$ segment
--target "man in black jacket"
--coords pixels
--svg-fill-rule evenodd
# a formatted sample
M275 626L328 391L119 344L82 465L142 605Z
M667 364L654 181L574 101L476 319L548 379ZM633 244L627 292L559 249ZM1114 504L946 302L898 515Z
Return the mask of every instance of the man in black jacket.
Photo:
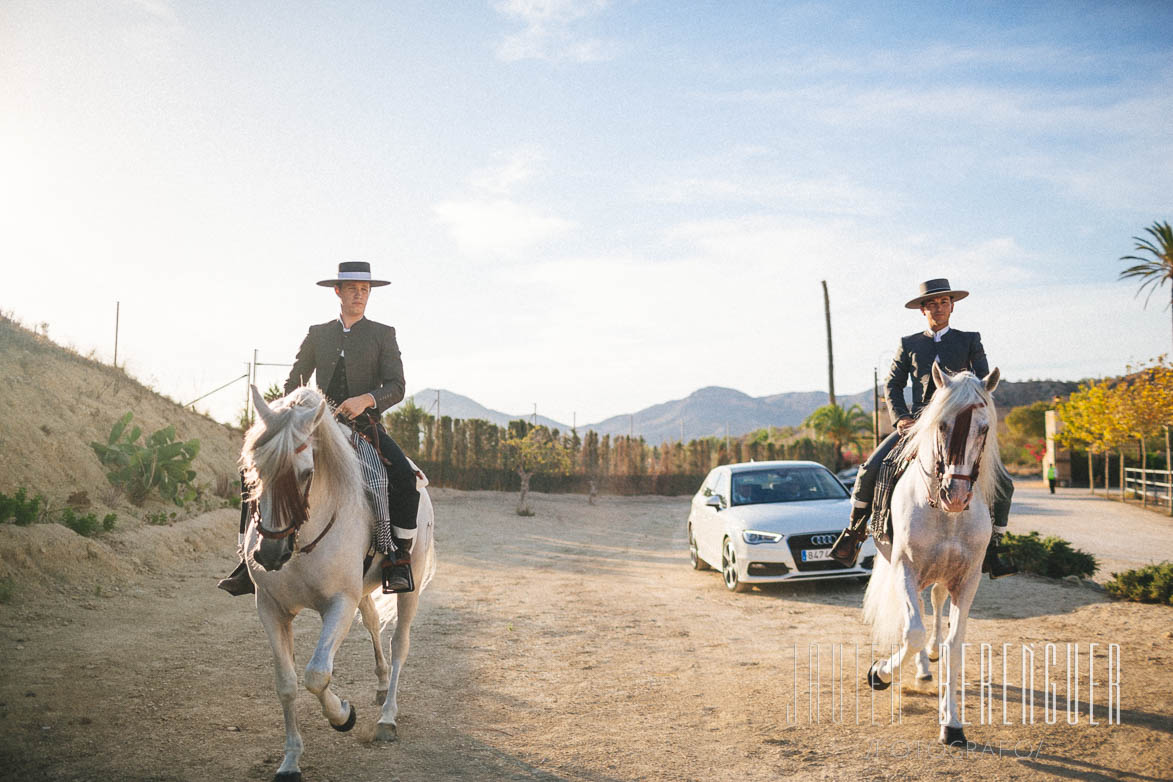
M951 289L948 279L934 279L922 283L919 295L904 305L910 309L919 309L926 318L928 327L925 331L903 337L892 363L886 383L886 398L895 431L882 442L859 470L853 492L853 506L849 525L838 538L831 551L831 557L848 568L855 563L859 550L867 536L867 520L871 513L877 474L882 461L912 425L922 408L927 405L935 390L932 372L934 361L950 372L969 370L982 379L989 374L989 366L978 332L966 332L951 328L949 322L955 302L968 296L968 291ZM1017 568L998 557L998 544L1007 526L1013 485L1007 478L1000 478L997 495L990 502L994 531L982 569L994 578L1015 573ZM912 377L912 409L905 403L904 388Z
M415 537L419 497L414 470L398 445L384 430L380 414L403 399L405 391L404 373L394 328L364 318L370 290L390 283L371 278L369 262L342 262L336 278L321 281L316 284L333 288L340 301L340 316L332 321L310 327L283 388L286 394L309 382L312 375L339 417L348 420L353 428L374 445L387 472L391 540L380 540L380 519L376 519L377 547L389 556L383 567L384 591L397 592L410 590L410 553ZM243 564L218 586L233 594L245 594L254 590Z

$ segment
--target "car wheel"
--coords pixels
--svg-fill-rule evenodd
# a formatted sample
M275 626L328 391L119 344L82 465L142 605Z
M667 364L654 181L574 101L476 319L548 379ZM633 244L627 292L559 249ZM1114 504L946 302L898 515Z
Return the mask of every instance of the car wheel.
M725 586L732 592L741 593L749 590L749 585L741 581L738 574L736 556L731 539L726 538L723 545L722 562L722 576Z
M709 566L704 560L700 558L694 534L690 524L688 528L689 550L689 557L692 568L699 571L708 570Z

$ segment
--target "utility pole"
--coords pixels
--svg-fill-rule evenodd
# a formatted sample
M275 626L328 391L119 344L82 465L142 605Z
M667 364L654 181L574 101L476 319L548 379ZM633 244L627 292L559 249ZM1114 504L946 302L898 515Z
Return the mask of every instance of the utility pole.
M822 284L824 300L827 340L829 387L829 404L836 405L836 398L834 384L833 351L830 307L829 304L829 295L826 281L823 279Z
M537 425L536 421L537 417L537 402L533 402L533 408L534 408L531 420L532 425L536 426Z
M634 415L630 413L629 418L629 439L634 439Z
M120 301L116 301L116 322L115 327L114 350L113 364L116 369L118 365L118 347L119 335L120 313Z
M249 420L249 407L251 400L251 396L249 384L247 381L251 373L251 365L246 360L246 372L242 377L246 379L245 390L245 405L244 409L245 413L245 423L246 427Z
M249 370L249 386L255 385L256 379L256 369L259 350L254 348L253 358ZM248 392L248 388L246 388L246 420L251 422L253 418L252 413L253 410L251 393Z
M874 367L873 372L873 408L874 448L878 447L879 441L879 420L878 379L878 367Z

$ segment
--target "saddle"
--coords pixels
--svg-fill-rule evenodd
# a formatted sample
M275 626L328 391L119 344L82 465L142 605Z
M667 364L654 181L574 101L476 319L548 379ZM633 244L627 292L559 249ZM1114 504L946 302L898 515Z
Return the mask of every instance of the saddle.
M899 445L889 452L882 462L878 470L872 510L868 525L868 531L877 541L890 542L892 531L890 502L896 484L916 457L914 452L907 452Z

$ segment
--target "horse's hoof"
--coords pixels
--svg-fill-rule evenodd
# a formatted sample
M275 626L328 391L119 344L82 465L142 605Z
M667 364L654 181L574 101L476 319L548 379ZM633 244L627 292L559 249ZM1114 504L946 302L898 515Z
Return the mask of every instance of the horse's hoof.
M356 709L353 704L350 704L350 710L348 718L344 724L340 725L331 725L337 732L348 732L355 726L357 717Z
M880 677L876 668L880 665L880 661L875 661L868 670L867 680L870 687L874 690L885 690L890 686L891 682L884 682Z
M930 647L935 650L927 652L927 657L930 662L937 662L939 659L939 653L936 646Z
M942 726L940 734L940 742L949 746L966 746L967 740L962 727Z
M276 774L274 778L274 782L302 782L302 775L300 771L295 771L291 772L284 772Z
M383 689L376 691L375 704L380 706L384 704L389 690Z
M917 674L917 680L924 682L929 682L933 680L933 673L928 673L923 675Z
M397 726L393 723L377 723L374 740L380 742L392 742L397 741Z

